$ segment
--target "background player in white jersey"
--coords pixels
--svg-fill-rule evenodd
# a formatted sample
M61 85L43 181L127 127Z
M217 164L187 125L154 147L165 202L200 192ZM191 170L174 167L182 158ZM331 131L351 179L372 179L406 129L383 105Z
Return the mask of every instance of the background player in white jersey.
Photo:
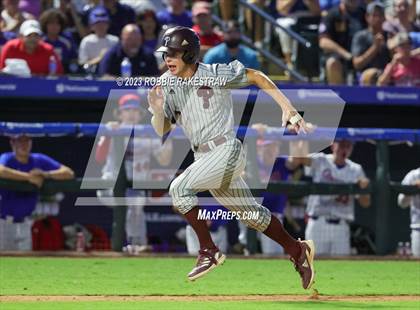
M304 237L313 239L317 246L317 253L328 255L348 255L351 253L350 242L350 228L349 223L354 220L354 195L311 195L308 200L307 209L308 221ZM349 159L353 149L353 144L349 141L344 140L333 143L331 147L332 154L326 154L320 153L310 157L295 157L289 158L293 167L302 164L311 167L311 173L314 183L358 183L361 188L365 188L369 185L369 181L366 177L362 167ZM370 194L356 196L360 205L364 207L370 207ZM305 142L299 141L300 146L301 150L294 150L304 155Z
M134 177L138 181L150 179L150 163L153 155L162 166L170 162L172 154L172 145L170 140L165 145L164 150L161 145L161 139L137 137L133 138L128 137L124 139L129 139L124 158L124 164L127 180L132 182ZM146 195L145 191L128 188L126 191L126 196L134 200L134 203L126 203L127 207L125 230L128 244L131 245L130 249L134 249L138 246L147 246L147 235L146 222L144 210ZM146 109L141 106L140 97L136 94L130 93L122 96L118 101L118 108L117 112L118 122L110 122L106 125L112 129L117 129L121 126L132 126L140 123L145 115ZM105 164L102 171L102 179L116 179L118 171L115 167L116 148L115 148L112 137L104 136L100 138L96 152L96 159L98 163ZM99 194L112 197L113 193L106 194L106 191L99 191Z
M414 195L406 195L401 193L398 197L398 201L399 205L403 208L410 206L410 211L411 223L410 227L412 231L411 234L411 244L413 256L420 257L420 194ZM415 185L420 188L420 166L419 168L412 170L406 175L402 181L402 185Z
M227 64L215 64L209 65L198 62L200 46L199 39L193 29L182 27L175 27L167 30L162 39L163 45L157 51L163 53L163 57L169 70L160 78L164 79L185 78L211 78L224 77L227 83L222 88L211 85L184 85L154 87L149 94L149 109L153 114L151 123L157 133L163 135L171 130L174 123L180 126L191 143L195 161L171 183L170 190L174 207L185 217L196 233L200 244L200 250L196 265L188 275L189 280L194 280L204 275L212 269L224 262L225 257L214 244L205 221L198 218L198 200L196 194L208 189L220 204L233 211L252 211L259 212L259 218L245 221L248 226L262 232L280 244L290 256L302 279L302 284L305 289L312 285L314 278L313 262L314 246L312 241L298 241L290 236L276 217L272 216L269 210L256 202L241 175L245 165L245 155L240 141L235 138L232 99L229 89L254 84L268 93L279 105L283 112L282 124L289 122L295 131L306 130L305 122L288 100L268 77L259 71L245 68L240 62L236 61Z

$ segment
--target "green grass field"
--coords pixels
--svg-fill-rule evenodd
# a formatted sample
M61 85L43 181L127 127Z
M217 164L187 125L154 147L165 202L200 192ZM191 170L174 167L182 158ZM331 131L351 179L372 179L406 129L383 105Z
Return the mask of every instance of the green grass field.
M363 309L367 308L386 309L420 309L420 261L316 261L317 274L315 287L321 296L320 300L309 300L311 293L301 288L299 279L290 262L286 260L228 259L225 264L205 277L194 282L187 282L186 275L194 263L194 258L76 258L0 257L0 295L49 295L70 295L74 296L95 295L133 295L156 296L155 300L131 301L129 297L123 301L87 301L81 300L63 301L3 301L0 305L0 309L157 309L301 309L305 308L322 309ZM271 301L263 300L243 301L239 300L229 301L200 301L199 295L287 295L302 295L301 300L291 301ZM378 297L375 301L365 301L360 297L369 295L417 295L409 300L380 301ZM192 300L159 301L159 296L197 296ZM335 301L325 300L323 295L344 296L353 296L356 298Z

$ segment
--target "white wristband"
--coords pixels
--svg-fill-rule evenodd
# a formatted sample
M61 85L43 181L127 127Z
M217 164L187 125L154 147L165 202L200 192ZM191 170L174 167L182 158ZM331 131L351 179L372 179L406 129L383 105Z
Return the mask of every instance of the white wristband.
M299 114L298 114L294 115L294 116L290 118L289 122L293 125L294 125L299 122L302 118Z

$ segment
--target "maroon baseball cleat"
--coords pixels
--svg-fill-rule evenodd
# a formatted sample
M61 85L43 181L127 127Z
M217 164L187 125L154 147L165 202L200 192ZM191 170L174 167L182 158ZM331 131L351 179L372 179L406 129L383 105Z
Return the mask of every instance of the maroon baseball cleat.
M226 257L216 247L215 249L200 249L196 264L196 265L188 275L188 280L193 281L202 276L203 276L216 267L224 263Z
M315 246L313 240L308 240L302 241L299 239L298 241L301 247L301 254L296 262L293 258L289 258L294 264L296 271L299 273L302 280L302 285L304 289L309 289L314 282L314 278L315 274L313 263L315 252Z

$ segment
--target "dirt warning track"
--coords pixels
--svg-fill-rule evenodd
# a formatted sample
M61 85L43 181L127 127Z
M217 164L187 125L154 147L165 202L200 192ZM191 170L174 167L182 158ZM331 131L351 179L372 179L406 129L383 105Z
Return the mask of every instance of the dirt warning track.
M176 295L172 296L166 295L146 296L98 295L92 296L82 295L78 296L74 295L68 295L58 296L52 295L48 296L18 295L6 295L0 296L0 302L85 302L108 301L116 302L147 301L157 301L174 302L181 301L185 302L192 301L218 302L223 301L270 301L287 302L318 301L338 301L359 302L374 301L378 302L399 301L416 301L420 302L420 295L393 295L339 296L330 296L313 294L312 296L304 295L197 295L193 296L181 295Z

